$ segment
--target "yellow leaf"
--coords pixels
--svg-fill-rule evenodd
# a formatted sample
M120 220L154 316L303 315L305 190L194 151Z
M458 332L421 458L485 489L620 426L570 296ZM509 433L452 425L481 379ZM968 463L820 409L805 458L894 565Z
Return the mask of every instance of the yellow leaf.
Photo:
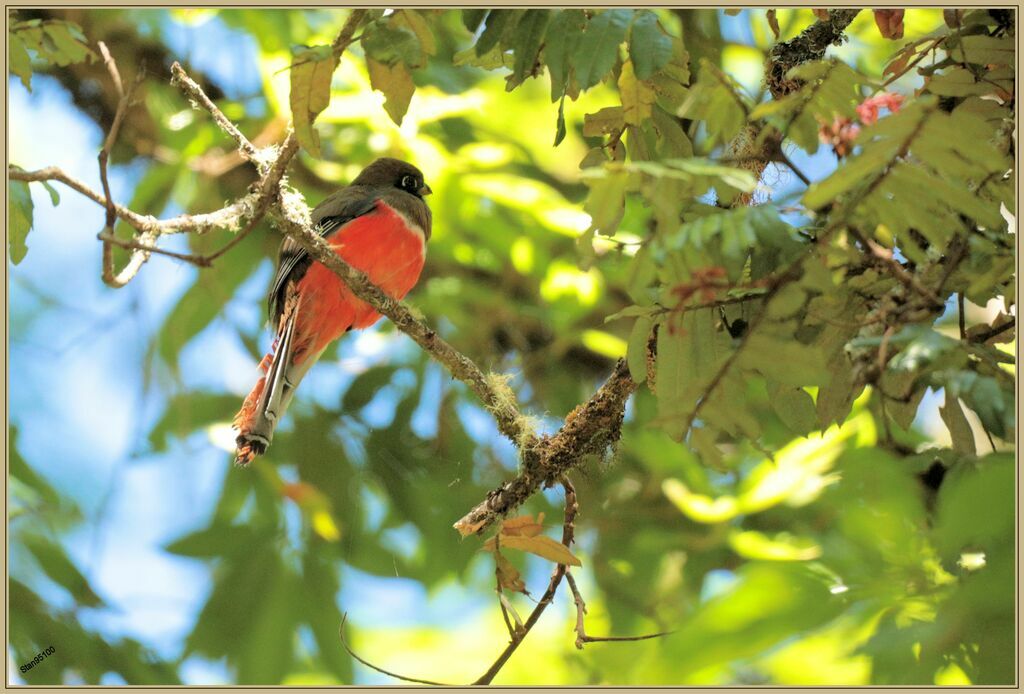
M623 65L618 84L623 108L624 123L638 126L652 117L652 109L656 96L654 89L649 83L636 78L631 60L627 60Z
M413 32L417 38L423 51L429 55L435 55L437 51L436 41L429 24L423 15L419 11L410 9L402 9L395 13L391 23L401 26L404 26Z
M313 125L316 118L329 104L331 79L339 61L338 57L329 46L319 46L296 53L290 72L290 93L289 98L295 134L301 145L314 156L320 157L320 146L319 137Z
M383 93L386 99L384 106L386 112L397 125L401 125L404 116L408 109L415 87L411 75L404 63L399 62L390 66L367 57L367 66L371 85L374 89Z
M534 537L512 536L501 536L501 546L532 553L559 564L565 564L575 566L582 566L580 560L572 554L566 546L544 535L539 535Z
M518 592L526 593L525 583L522 580L520 572L500 552L496 554L496 573L498 582L501 588Z
M531 537L538 535L542 532L543 528L542 524L545 515L541 512L535 522L531 513L530 514L506 520L502 524L502 528L500 532L502 536L508 535L510 536L515 535Z
M321 510L314 513L311 520L312 529L323 539L327 541L332 542L339 540L341 536L340 530L329 512L325 510Z

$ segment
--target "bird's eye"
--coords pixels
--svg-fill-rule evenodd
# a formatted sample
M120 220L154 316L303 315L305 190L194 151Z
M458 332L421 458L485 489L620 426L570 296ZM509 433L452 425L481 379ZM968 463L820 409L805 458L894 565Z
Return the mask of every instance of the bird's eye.
M412 191L417 189L415 178L409 175L406 175L401 178L400 186L404 189Z

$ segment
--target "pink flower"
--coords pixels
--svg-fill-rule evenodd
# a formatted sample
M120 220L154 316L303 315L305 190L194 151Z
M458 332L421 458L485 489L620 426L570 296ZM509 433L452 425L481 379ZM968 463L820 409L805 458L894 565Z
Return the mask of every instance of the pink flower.
M897 112L901 107L903 100L903 96L895 93L884 92L875 96L868 98L856 107L857 114L863 124L868 125L874 124L878 118L879 110L884 107L888 109L891 113Z

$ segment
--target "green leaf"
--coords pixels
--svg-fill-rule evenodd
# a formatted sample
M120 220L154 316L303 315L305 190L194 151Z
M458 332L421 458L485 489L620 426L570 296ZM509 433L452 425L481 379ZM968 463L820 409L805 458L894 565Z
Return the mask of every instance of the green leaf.
M182 348L221 314L224 306L234 293L238 286L254 272L260 259L259 246L250 242L256 235L251 235L232 251L232 262L223 264L216 273L199 273L196 279L166 318L160 333L161 337L157 346L161 357L172 368L176 367L178 356ZM253 376L255 381L258 372L254 369Z
M983 65L1015 65L1015 42L1012 36L995 37L984 35L969 35L960 37L959 51L955 48L950 51L954 57L958 58L962 55L966 56L966 62Z
M70 559L62 547L41 536L33 534L26 534L20 539L49 578L68 591L79 605L90 607L100 607L104 602L94 591L85 577Z
M659 416L667 420L677 420L683 415L688 403L682 397L686 378L689 374L687 367L689 345L686 339L676 331L671 330L668 324L664 324L659 327L657 339L656 377L655 383ZM679 425L673 425L665 430L675 441L681 441L685 434Z
M164 548L168 553L192 558L207 559L216 559L224 557L245 557L259 540L260 534L249 525L227 526L218 525L209 527L186 535L167 544Z
M816 210L835 202L843 195L877 176L891 160L891 152L883 148L867 148L862 154L846 162L827 178L814 183L808 188L803 197L803 204L810 209Z
M547 30L543 52L544 61L547 66L551 82L551 100L555 101L565 94L572 66L572 60L587 23L586 17L583 11L578 9L565 9L557 12Z
M412 68L419 67L424 63L424 50L415 32L402 22L389 22L384 24L377 24L367 28L361 42L367 57L390 66L400 62Z
M62 504L68 504L67 500L62 500L56 489L28 464L20 453L18 445L18 428L12 424L9 428L9 475L12 481L17 481L23 484L34 492L42 503L47 505L51 511L56 509Z
M940 416L946 425L951 437L952 445L955 452L971 455L977 454L973 433L959 400L948 395L944 404L939 410Z
M8 32L9 45L9 66L11 71L19 77L26 88L31 92L31 78L32 72L31 59L25 46L20 36L15 32Z
M653 125L659 137L659 159L675 159L692 157L694 153L692 143L680 124L679 120L672 116L659 105L652 109Z
M38 181L46 190L49 193L52 205L55 207L60 204L60 197L58 191L47 181Z
M201 428L217 422L229 422L242 403L242 399L235 395L198 391L190 391L170 398L162 416L150 432L149 441L154 450L161 451L166 450L172 437L184 438ZM253 378L254 384L257 375L254 371Z
M397 27L403 27L415 34L420 49L427 55L435 55L437 51L437 46L435 37L429 23L420 11L406 8L395 12L390 23ZM407 63L411 65L419 65L419 63Z
M512 43L515 57L513 71L506 84L506 91L510 91L523 82L533 71L537 61L548 24L551 20L551 11L546 9L531 9L526 11L516 26L512 36Z
M782 385L770 380L767 385L769 400L772 408L786 427L795 435L804 435L811 431L815 428L817 417L814 400L803 388Z
M767 378L792 387L815 386L828 381L828 370L820 352L812 345L805 345L796 341L791 335L787 338L767 335L763 330L753 331L747 338L748 343L740 359L744 366L758 371Z
M654 327L654 322L651 318L644 316L639 316L634 323L627 342L627 362L632 379L638 384L646 381L647 375L647 346Z
M525 11L521 10L514 10L494 9L488 14L484 31L478 40L475 49L479 57L498 46L506 32L515 26L516 19Z
M275 561L268 567L261 567L259 574L259 602L248 630L242 638L244 646L238 653L238 684L260 685L279 682L288 672L294 657L293 643L299 611L298 599L303 593L303 587L297 576L280 561Z
M931 376L932 385L946 388L947 397L959 398L978 415L984 427L992 434L1004 439L1009 436L1014 426L1013 404L1014 400L1012 392L1003 389L995 378L981 375L972 371L962 370L944 370L934 372Z
M573 55L572 62L580 89L585 90L599 83L612 68L619 56L619 47L626 37L626 33L632 14L631 10L616 9L602 11L589 21Z
M396 125L400 125L408 108L415 90L415 85L406 65L400 61L390 66L367 57L367 66L371 85L374 89L383 93L385 97L384 109Z
M564 103L565 99L564 96L559 103L558 113L556 123L556 133L553 145L555 148L563 141L567 133L564 112Z
M396 367L383 366L369 369L355 378L345 392L341 402L341 410L349 415L354 414L367 405L376 395L379 390L389 384L396 370Z
M316 118L329 104L331 80L339 61L330 46L321 46L302 50L295 53L290 76L290 104L295 134L300 144L315 157L321 157L319 136L313 124Z
M940 96L960 97L987 94L994 90L994 85L987 83L979 82L971 72L963 68L953 67L939 74L934 75L926 81L926 88L930 93Z
M610 236L614 234L625 213L625 196L627 177L624 172L607 172L605 176L586 179L586 183L591 188L583 208L591 217L591 228L604 235Z
M44 28L46 34L53 42L57 50L51 54L51 61L61 66L81 62L87 58L95 58L95 54L85 43L79 27L68 22L60 21L45 23Z
M935 527L936 547L945 562L954 565L962 551L989 551L1004 549L1011 550L1015 524L1014 519L1015 467L1012 454L993 454L982 459L975 465L959 466L950 472L940 488L936 506L937 523Z
M488 14L490 10L486 9L463 9L461 15L463 24L470 33L475 33Z
M655 93L652 87L647 83L637 79L635 75L632 61L626 61L622 68L618 83L622 105L622 113L625 124L639 126L649 121L655 99Z
M587 137L599 136L620 131L625 127L623 107L619 106L604 107L596 113L584 115L583 135Z
M672 57L673 45L672 40L661 27L655 14L648 10L641 10L636 13L630 30L629 45L629 53L638 79L645 80L666 65Z
M8 35L12 37L16 36L24 48L30 48L35 51L39 58L49 63L63 67L86 59L95 60L96 55L88 45L79 25L63 20L51 19L44 22L40 20L32 20L15 23L11 28ZM24 59L18 56L19 61Z
M33 205L28 182L10 180L8 184L9 196L8 238L9 252L12 264L17 265L22 261L27 253L27 236L33 224Z
M474 47L470 47L453 55L452 59L453 65L458 66L466 65L481 68L487 70L493 70L499 67L512 68L514 57L504 52L497 46L489 52L478 56Z
M735 530L729 533L728 541L731 548L739 555L747 559L774 561L808 561L821 556L822 549L813 539L805 537L795 537L786 532L778 533L771 537L764 533L757 531L741 531Z
M845 607L842 598L829 593L829 582L802 563L781 562L749 562L738 570L737 580L724 591L699 604L679 629L662 640L663 646L676 656L672 659L647 660L634 683L655 685L673 681L680 672L722 672L731 662L752 660L797 634L811 632L833 620Z
M716 330L716 313L709 309L688 311L672 325L666 324L659 327L656 378L655 388L658 402L658 422L666 433L679 442L686 433L683 426L704 390L730 352L729 339L724 332Z
M352 682L352 659L342 650L337 648L338 642L338 628L342 618L336 602L336 597L340 589L337 563L328 557L316 552L306 552L302 560L302 584L310 598L302 603L306 609L306 620L314 634L320 659L324 661L340 682Z

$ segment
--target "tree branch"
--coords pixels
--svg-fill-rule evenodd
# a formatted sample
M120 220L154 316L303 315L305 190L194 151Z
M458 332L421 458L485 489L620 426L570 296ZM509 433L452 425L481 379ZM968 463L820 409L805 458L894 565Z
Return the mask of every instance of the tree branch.
M347 643L344 632L344 628L347 620L347 613L344 613L339 628L339 637L342 645L346 652L353 658L365 666L393 678L411 683L435 686L456 686L429 680L415 678L401 675L387 670L373 664L356 654Z
M202 108L210 113L217 125L236 142L239 151L245 160L257 163L258 169L260 165L259 151L223 113L205 93L199 85L189 77L182 67L176 60L171 66L171 84L180 88L192 102L195 108Z
M157 236L174 233L190 233L203 234L215 229L237 229L240 220L248 216L256 197L251 195L242 198L233 203L213 212L198 214L185 214L162 220L147 215L143 215L115 203L114 208L117 216L131 226L141 232L151 232ZM47 167L33 171L26 171L11 165L8 169L8 179L29 182L55 181L60 182L101 206L106 207L105 197L78 179L68 174L58 167Z
M934 306L942 306L946 303L934 292L929 288L923 285L916 276L910 273L894 258L891 250L880 245L873 240L864 236L855 227L851 226L846 230L860 244L872 263L884 269L903 285L917 293Z
M521 629L512 638L508 645L485 673L472 684L476 685L489 685L523 641L549 604L553 601L554 595L567 570L566 564L558 564L554 569L547 588ZM569 548L574 541L575 520L579 507L574 486L564 476L560 481L564 490L565 503L562 544Z
M598 455L617 442L620 434L626 400L638 386L630 376L625 360L620 359L610 377L586 403L580 405L567 416L562 427L554 436L542 438L536 449L536 457L522 462L520 474L488 494L487 498L453 525L463 535L478 534L523 503L543 486L550 486L590 455Z
M151 232L143 232L139 247L132 253L127 264L119 273L115 272L113 253L113 247L108 238L113 236L117 215L110 189L108 177L108 162L110 153L115 143L126 113L131 104L135 89L140 85L145 73L140 69L128 90L124 89L123 82L117 66L102 40L98 45L105 64L119 98L113 122L98 156L98 164L106 211L104 231L99 235L103 241L101 278L109 287L122 288L135 277L150 255L146 248L155 241L155 235Z
M822 59L828 47L840 43L845 30L861 10L852 8L828 10L829 20L818 20L800 34L789 41L776 44L769 53L765 79L773 98L777 99L799 88L799 84L788 78L787 74L792 68L804 63Z
M976 343L985 343L1007 331L1015 328L1015 318L1011 317L1007 321L1001 324L993 326L989 329L969 337L970 341Z

